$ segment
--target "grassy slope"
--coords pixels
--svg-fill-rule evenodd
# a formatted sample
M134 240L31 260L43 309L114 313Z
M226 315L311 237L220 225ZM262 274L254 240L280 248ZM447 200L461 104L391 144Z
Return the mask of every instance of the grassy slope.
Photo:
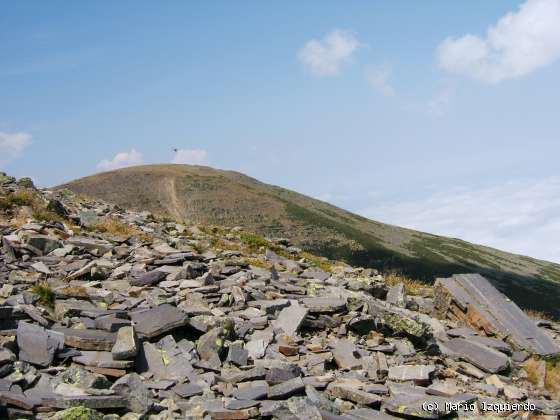
M374 267L387 271L396 270L405 274L430 281L436 277L461 272L479 272L490 277L498 288L524 307L545 311L560 318L558 299L560 295L560 265L516 255L454 239L419 232L373 221L312 198L278 187L266 184L236 172L216 170L208 167L180 165L148 165L107 172L80 179L56 188L69 188L77 193L98 198L137 210L146 210L175 219L189 219L200 223L230 226L240 225L264 235L288 237L301 247L334 259L342 259L356 265Z

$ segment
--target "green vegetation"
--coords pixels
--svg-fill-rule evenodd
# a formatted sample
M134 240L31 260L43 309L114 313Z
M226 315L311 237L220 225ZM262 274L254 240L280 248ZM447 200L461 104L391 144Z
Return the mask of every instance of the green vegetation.
M31 292L37 295L41 304L50 308L53 308L55 300L55 295L50 285L47 281L43 281L34 285L31 289Z
M263 237L259 235L251 233L245 232L240 232L240 238L241 242L248 246L252 251L257 251L261 247L270 247L270 242Z
M17 206L30 206L34 205L36 200L34 194L29 191L20 191L16 192L9 192L4 196L0 198L0 209L5 211Z

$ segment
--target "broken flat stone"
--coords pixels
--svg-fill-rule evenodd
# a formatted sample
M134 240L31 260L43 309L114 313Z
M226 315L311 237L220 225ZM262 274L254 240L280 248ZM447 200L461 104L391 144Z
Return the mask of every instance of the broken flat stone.
M297 377L269 388L268 393L268 399L285 399L297 394L304 390L305 386L301 378Z
M95 324L95 328L103 330L110 332L116 332L122 327L130 325L131 323L130 321L112 316L105 316L96 318L94 322Z
M435 370L435 365L402 365L400 366L393 366L389 368L388 377L390 380L401 381L428 382L430 380L430 376Z
M180 384L175 387L171 390L183 398L189 398L196 395L202 395L204 391L202 387L196 384L192 383L183 383L185 384Z
M267 382L262 380L260 381L255 381L251 383L244 384L234 391L232 395L235 398L239 400L260 400L265 399L268 395L269 386Z
M187 316L180 310L168 304L164 304L143 312L130 313L130 316L134 323L137 334L141 337L151 339L177 328L184 326L187 321Z
M67 408L80 406L93 409L124 408L128 406L128 402L124 397L117 395L86 395L82 396L57 398L48 398L43 401L45 404L51 407L64 409Z
M346 383L332 382L327 387L327 393L334 398L339 398L351 401L363 405L371 406L380 404L383 399L378 395L366 392Z
M112 355L115 360L124 360L136 357L138 350L137 342L133 326L124 326L118 330L116 340L114 345L111 350Z
M341 339L336 341L333 345L332 353L336 363L341 369L345 369L350 370L360 368L362 364L361 360L357 358L355 354L356 350L355 346L350 341Z
M406 299L404 287L404 283L398 283L390 287L387 294L386 301L391 304L401 307L406 307Z
M116 334L100 330L77 329L56 327L52 329L64 335L64 342L66 346L86 350L110 351L115 343L116 339Z
M308 309L298 304L297 301L292 301L292 305L281 310L279 314L274 327L283 330L288 336L293 336L298 330L303 321L308 313Z
M455 338L440 344L441 351L451 356L460 358L487 372L496 373L506 369L509 365L509 360L507 356L496 350L478 343L470 339L460 338Z
M130 281L130 285L139 287L146 286L151 286L156 284L165 279L167 274L165 272L157 270L153 270L153 271L146 273L139 277Z
M126 369L132 367L135 361L129 360L115 360L110 352L92 351L81 351L81 355L73 357L73 361L87 366L105 368Z
M62 350L64 346L64 335L57 332L45 329L39 326L20 321L17 330L17 341L19 349L19 359L37 365L45 367L52 363L54 357L57 352Z
M243 346L243 342L233 342L229 347L228 351L228 355L226 361L236 364L238 366L243 366L247 365L248 356L248 352Z
M341 311L346 310L346 299L323 297L318 297L316 298L308 298L302 299L303 305L308 308L310 313L332 313Z

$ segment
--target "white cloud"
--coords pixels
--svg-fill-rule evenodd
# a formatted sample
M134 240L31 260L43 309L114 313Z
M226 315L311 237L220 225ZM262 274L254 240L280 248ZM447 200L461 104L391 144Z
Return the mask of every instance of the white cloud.
M382 94L386 96L392 96L395 94L394 90L389 81L392 73L391 67L387 64L383 64L381 65L372 65L367 68L366 73L366 78L371 87Z
M180 164L207 165L208 161L208 153L206 150L198 149L180 149L175 152L176 153L171 163Z
M496 83L509 79L519 78L551 63L560 58L560 0L527 0L519 9L500 18L496 24L488 28L487 32L485 37L469 34L456 38L448 38L441 43L437 50L439 65L447 71L487 83Z
M120 168L142 164L143 160L142 154L133 148L128 152L121 152L116 154L113 159L109 160L106 159L101 161L97 164L97 169L108 170L112 170Z
M307 42L299 52L298 55L299 60L313 73L320 76L335 76L339 74L342 66L349 61L352 55L361 45L357 38L352 34L346 31L340 30L334 30L326 35L322 40L313 39Z
M419 200L372 207L359 212L372 219L427 232L454 237L504 250L560 263L560 247L557 242L560 235L560 176L546 179L511 183L478 189L465 189L443 192Z
M26 132L12 133L0 132L0 165L6 164L20 156L25 148L28 146L32 136Z

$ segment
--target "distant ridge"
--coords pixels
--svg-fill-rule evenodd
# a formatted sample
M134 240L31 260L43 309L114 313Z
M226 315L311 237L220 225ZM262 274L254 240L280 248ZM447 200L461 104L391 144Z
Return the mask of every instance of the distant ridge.
M354 265L377 268L384 271L394 270L413 277L431 281L438 277L464 272L478 272L490 278L496 287L526 308L544 311L560 319L558 296L560 296L560 265L528 257L513 254L459 240L420 232L370 220L313 198L279 187L267 184L237 172L219 170L203 166L177 165L166 164L138 166L92 175L59 186L54 189L68 189L80 194L105 200L123 207L140 211L145 210L177 220L188 219L198 223L231 226L239 225L263 235L271 237L287 237L302 248L333 259L342 259Z

